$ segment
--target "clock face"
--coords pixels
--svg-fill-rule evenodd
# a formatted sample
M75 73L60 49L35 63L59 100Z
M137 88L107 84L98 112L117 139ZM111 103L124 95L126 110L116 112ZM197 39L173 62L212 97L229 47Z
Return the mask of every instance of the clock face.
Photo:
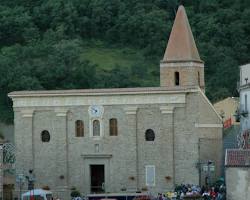
M95 117L101 117L101 116L103 113L103 107L98 105L93 105L89 107L89 112L90 116Z

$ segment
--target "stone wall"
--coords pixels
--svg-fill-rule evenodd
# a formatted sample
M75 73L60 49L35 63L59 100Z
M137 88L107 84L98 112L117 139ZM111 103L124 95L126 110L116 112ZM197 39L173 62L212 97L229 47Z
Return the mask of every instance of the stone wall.
M199 141L199 145L200 163L200 185L205 185L206 183L205 178L210 176L210 180L212 184L213 183L220 177L224 166L223 165L223 157L222 140L214 138L213 139L205 138L201 138ZM214 163L212 163L215 167L213 172L213 170L209 172L203 170L203 165L207 165L208 161L212 161ZM218 130L214 130L215 132Z
M105 192L121 192L121 190L133 191L140 190L146 187L153 192L160 192L172 189L175 184L188 183L199 184L199 171L196 166L200 159L199 144L199 138L221 140L222 127L219 118L201 91L159 96L154 100L154 94L146 94L140 95L139 101L135 101L133 94L123 98L128 104L121 103L117 100L120 96L112 96L105 100L108 104L101 104L104 108L104 113L99 119L102 125L103 137L93 138L90 133L91 119L88 112L89 105L95 104L100 101L100 97L92 97L92 101L87 101L88 97L79 98L79 102L87 102L82 105L62 106L65 102L69 102L67 98L53 97L41 100L40 107L38 99L32 99L36 106L19 107L15 105L15 138L17 150L17 160L16 169L27 174L28 169L33 169L36 177L36 187L48 186L58 194L69 195L69 188L76 187L81 193L86 194L90 192L90 164L105 164ZM145 170L145 165L155 165L155 186L147 187L146 183ZM118 136L109 136L109 121L112 117L118 120ZM75 120L84 120L84 137L75 137ZM155 141L145 141L145 132L149 128L155 132ZM50 134L50 142L44 144L41 140L41 134L42 130L48 130ZM218 149L213 149L212 151L206 152L210 157L215 154ZM50 106L48 102L56 103L60 106ZM22 106L26 101L22 99ZM45 100L48 104L45 107ZM142 100L146 99L144 104Z
M179 72L179 85L182 86L199 86L203 89L205 84L204 79L204 68L203 64L194 64L190 62L186 64L191 66L186 66L182 63L176 63L172 64L170 63L166 63L168 64L163 63L161 64L160 73L160 81L161 86L164 86L171 87L175 86L175 72Z
M221 169L222 155L222 123L220 119L210 103L206 99L203 93L197 93L193 94L186 95L186 106L182 108L175 108L175 127L174 125L175 138L174 146L175 152L175 164L176 184L187 183L197 184L197 185L202 183L202 178L199 173L200 169L199 167L199 163L204 162L210 160L214 161L216 165L216 175L220 176ZM216 141L216 143L211 143L211 141Z

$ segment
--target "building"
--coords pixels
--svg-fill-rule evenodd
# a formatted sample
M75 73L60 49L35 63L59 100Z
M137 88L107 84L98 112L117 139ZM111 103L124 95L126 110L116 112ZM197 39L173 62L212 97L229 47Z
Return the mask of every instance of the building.
M235 120L235 114L237 110L239 107L239 98L237 97L228 97L215 103L213 105L218 114L220 115L223 121L224 127L224 128L228 128L232 126L233 125L237 125L240 123Z
M27 174L31 168L35 176L35 187L42 187L47 186L61 195L68 195L70 188L74 186L84 194L93 193L149 190L153 192L158 192L173 189L176 184L186 183L197 184L204 184L205 177L207 172L203 172L202 168L209 160L215 164L215 170L211 176L213 178L220 176L222 160L222 124L221 119L203 92L205 86L204 79L204 64L199 55L186 14L184 7L180 6L178 10L163 60L160 63L160 76L161 82L160 87L146 88L100 89L40 91L22 91L12 92L8 95L13 99L15 131L16 159L16 172Z
M236 119L235 114L239 107L239 98L237 97L228 97L224 99L217 102L213 104L214 107L217 112L221 116L223 123L223 158L225 158L226 153L226 149L238 148L237 147L237 138L239 134L240 129L240 125L239 121L236 121ZM225 175L225 167L223 164L222 169L223 178Z
M248 84L250 81L250 64L247 64L240 66L240 81L239 85L242 86Z
M245 200L249 198L250 188L250 150L248 149L244 150L240 149L228 149L226 152L225 162L226 170L226 174L227 196L227 200Z
M250 116L248 112L250 107L250 83L248 80L249 77L250 79L250 64L245 65L241 66L240 67L240 84L238 88L240 95L240 106L238 112L238 117L240 120L240 133L238 139L239 147L242 148L250 148Z
M236 113L236 117L240 122L240 127L237 139L234 139L238 146L235 148L230 148L226 150L225 159L225 173L227 189L227 200L233 200L235 199L240 200L244 200L248 198L250 190L250 178L249 180L250 174L250 118L248 112L250 104L249 97L250 99L250 86L249 82L250 74L250 64L240 66L240 81L238 87L240 95L240 105Z

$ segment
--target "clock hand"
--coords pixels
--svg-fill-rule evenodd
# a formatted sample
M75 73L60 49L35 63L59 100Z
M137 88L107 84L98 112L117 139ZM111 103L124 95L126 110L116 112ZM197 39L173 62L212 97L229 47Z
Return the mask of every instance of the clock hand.
M92 111L95 113L99 112L98 111L96 108L92 108Z

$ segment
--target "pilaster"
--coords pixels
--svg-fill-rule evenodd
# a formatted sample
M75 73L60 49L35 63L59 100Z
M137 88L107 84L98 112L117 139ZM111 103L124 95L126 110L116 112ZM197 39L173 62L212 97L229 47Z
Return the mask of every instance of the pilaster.
M163 135L166 136L162 139L166 140L165 143L164 149L166 157L167 158L163 158L168 162L164 163L166 164L166 175L165 173L166 188L171 189L173 189L175 184L175 168L174 149L174 111L175 107L173 106L161 106L160 109L162 116L162 125Z
M127 190L136 190L136 192L139 188L139 174L138 147L138 143L137 124L137 113L138 107L137 106L133 106L124 108L126 114L127 122L127 131L130 147L128 147L129 155L131 156L129 156L127 165L129 166L127 174L129 174L129 177L125 177L127 178Z
M57 156L56 163L57 161L57 170L58 168L57 174L55 174L56 177L58 181L57 184L57 190L59 190L63 192L66 196L69 196L69 173L68 152L68 133L67 120L67 116L68 110L66 109L57 108L54 110L56 115L55 126L55 131L56 143L58 152L60 152Z
M20 111L20 115L21 119L19 119L15 118L15 135L16 155L16 163L21 164L16 166L17 168L16 170L19 172L24 172L22 173L28 174L29 169L34 169L34 154L35 150L34 143L33 122L34 109L26 109Z

